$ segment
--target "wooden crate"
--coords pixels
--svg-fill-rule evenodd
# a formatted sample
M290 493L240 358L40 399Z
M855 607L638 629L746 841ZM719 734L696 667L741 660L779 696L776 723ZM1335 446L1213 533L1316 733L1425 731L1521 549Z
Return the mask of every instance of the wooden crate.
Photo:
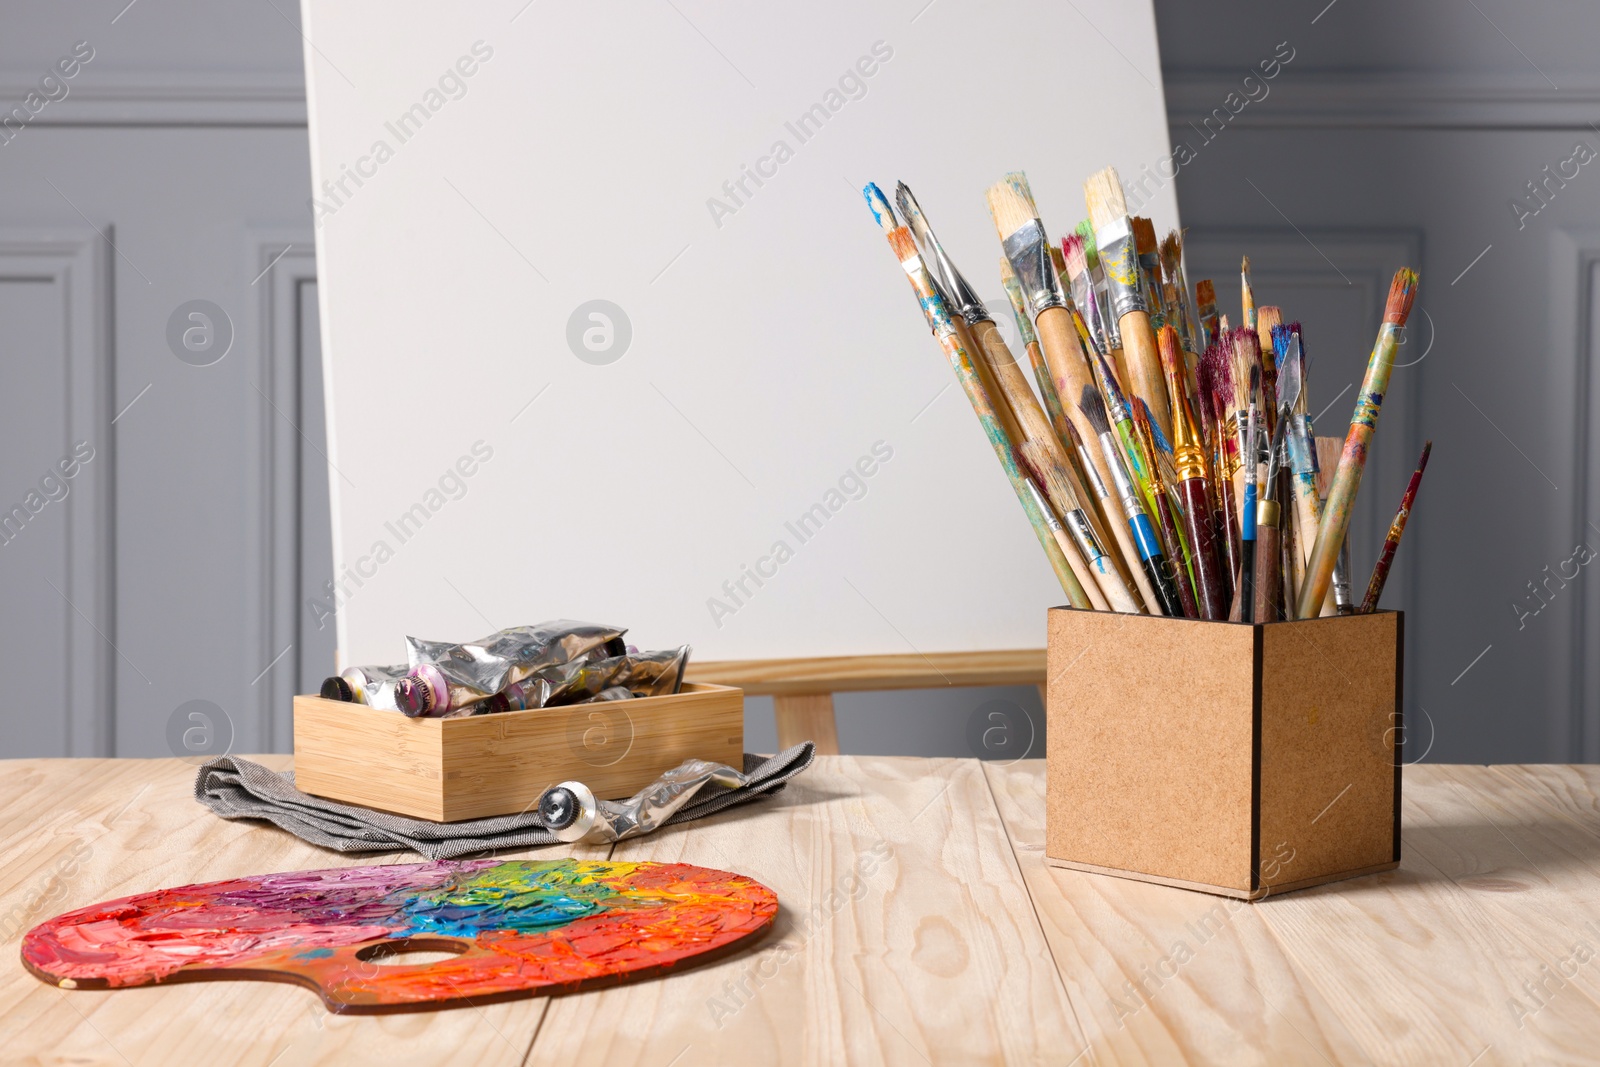
M446 822L527 811L549 786L565 780L584 781L599 798L627 798L685 759L698 758L743 768L743 692L734 687L689 683L676 695L450 719L410 719L399 713L309 696L294 697L295 783L306 793L405 815Z
M1392 612L1253 625L1058 609L1049 612L1046 855L1052 864L1254 900L1276 893L1393 868L1399 864L1403 614Z

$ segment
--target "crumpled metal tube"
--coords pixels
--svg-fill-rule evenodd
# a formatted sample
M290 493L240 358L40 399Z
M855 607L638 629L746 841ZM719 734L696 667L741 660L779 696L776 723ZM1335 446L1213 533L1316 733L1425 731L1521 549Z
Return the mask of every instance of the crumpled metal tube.
M547 828L562 842L607 843L654 832L693 798L704 785L711 783L728 788L739 788L749 783L751 777L729 766L690 758L630 798L622 801L598 800L588 787L577 781L562 782L546 791L540 799L539 810Z

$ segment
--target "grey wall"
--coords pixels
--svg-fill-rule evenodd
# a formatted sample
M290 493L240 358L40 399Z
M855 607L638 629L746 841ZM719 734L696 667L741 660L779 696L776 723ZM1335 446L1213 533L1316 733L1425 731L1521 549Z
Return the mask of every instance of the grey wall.
M1600 519L1591 431L1597 398L1592 374L1600 165L1572 166L1536 200L1528 184L1572 158L1578 142L1600 154L1600 84L1588 44L1600 30L1600 10L1586 5L1505 2L1382 4L1366 0L1185 4L1157 2L1172 137L1196 149L1175 180L1192 247L1231 272L1241 247L1253 252L1258 299L1305 320L1315 411L1357 376L1378 319L1370 302L1348 323L1322 314L1398 266L1391 250L1414 246L1422 279L1407 368L1397 371L1372 460L1380 477L1365 484L1366 530L1353 543L1362 574L1424 437L1436 445L1385 605L1407 610L1409 758L1483 762L1600 759L1600 602L1584 561L1600 543ZM1231 116L1225 102L1247 73L1287 40L1295 55L1262 97ZM1336 434L1351 409L1348 393L1318 426ZM1230 121L1208 140L1202 121L1221 106ZM1237 274L1217 278L1227 306L1237 308Z
M0 149L0 316L7 343L0 381L13 405L0 427L0 504L35 505L0 551L1 641L30 684L30 697L0 709L0 755L205 755L230 736L234 751L288 748L288 695L313 683L332 663L331 634L306 607L329 572L298 10L283 0L227 6L188 0L36 6L9 13L0 49L0 111L23 105L41 77L83 40L95 56ZM1304 320L1323 432L1337 432L1376 324L1388 275L1405 260L1424 278L1407 367L1396 374L1356 527L1357 573L1369 560L1422 439L1435 440L1435 455L1385 604L1408 610L1410 757L1472 761L1600 759L1600 596L1574 547L1600 544L1600 473L1589 461L1596 386L1589 372L1600 253L1600 168L1585 165L1534 200L1528 184L1572 157L1577 141L1600 150L1600 83L1587 52L1600 27L1600 10L1548 3L1216 2L1200 5L1157 0L1172 137L1195 150L1176 175L1194 275L1213 273L1227 308L1237 306L1236 257L1252 254L1259 299ZM1028 689L841 695L841 738L847 751L1011 756L1043 750L1038 695ZM233 329L232 347L179 357L168 339L169 319L194 299L219 306ZM1262 91L1242 80L1285 41L1295 56ZM769 700L749 702L750 746L773 745ZM42 481L81 440L94 454L60 485ZM1232 115L1228 94L1242 89L1259 97ZM1103 88L1082 87L1087 106L1104 102Z

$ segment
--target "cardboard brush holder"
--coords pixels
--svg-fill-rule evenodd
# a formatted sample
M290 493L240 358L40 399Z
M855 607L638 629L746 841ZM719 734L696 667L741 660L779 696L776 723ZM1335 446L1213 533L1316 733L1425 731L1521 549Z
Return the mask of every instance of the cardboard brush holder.
M1053 608L1049 613L1046 854L1053 865L1254 900L1273 894L1395 868L1400 858L1403 613L1389 612L1252 625Z
M689 757L743 767L743 692L739 688L686 682L678 694L448 719L409 718L398 712L307 696L294 696L295 785L309 794L399 814L443 822L520 813L530 809L550 786L569 779L584 782L598 798L627 798Z

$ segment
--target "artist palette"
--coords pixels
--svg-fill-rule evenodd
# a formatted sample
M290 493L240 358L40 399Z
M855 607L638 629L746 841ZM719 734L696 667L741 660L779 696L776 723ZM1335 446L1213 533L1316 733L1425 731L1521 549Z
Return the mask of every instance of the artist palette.
M261 875L161 890L106 902L55 917L29 931L21 945L22 961L38 978L65 989L98 989L229 978L294 981L315 989L333 1012L377 1012L570 991L656 974L754 941L771 926L779 906L772 890L744 876L691 865L566 859L554 861L467 861L358 867ZM450 954L420 965L403 962L405 953Z

